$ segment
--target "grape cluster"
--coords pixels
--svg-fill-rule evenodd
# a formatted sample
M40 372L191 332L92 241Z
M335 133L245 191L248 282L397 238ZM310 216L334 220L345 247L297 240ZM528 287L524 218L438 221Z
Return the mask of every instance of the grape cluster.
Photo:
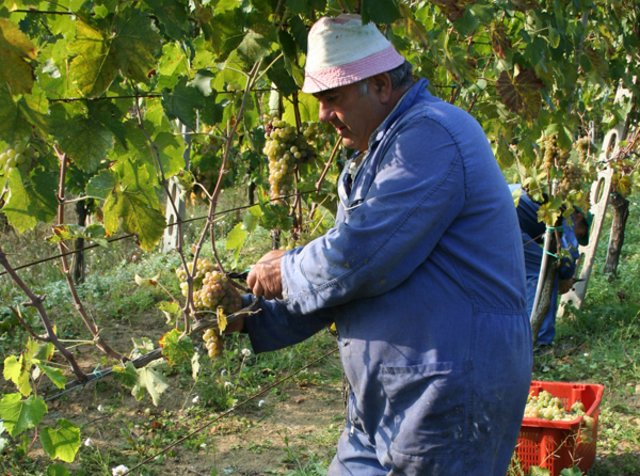
M562 151L557 144L557 136L551 136L546 139L544 143L544 152L543 167L548 170L554 167L559 169L564 167L570 154Z
M222 355L223 347L223 339L221 335L217 332L212 329L207 329L203 335L203 339L208 352L208 355L210 358L219 357Z
M563 168L563 176L558 188L558 192L565 200L571 191L580 191L583 184L583 171L580 165L569 160Z
M194 304L197 310L203 314L208 311L216 311L218 307L222 307L225 314L231 314L241 309L242 305L240 295L234 290L229 282L227 277L216 269L214 264L209 259L198 259L196 266L196 271L193 275L194 281ZM183 267L176 268L176 273L180 281L180 286L183 296L187 296L188 292L187 273ZM193 263L188 263L188 268L191 273L193 269Z
M579 162L584 163L586 162L589 149L590 145L590 141L588 137L583 137L578 139L575 144L575 148L578 153L579 157Z
M583 403L576 400L569 410L566 409L560 398L554 396L547 391L543 390L536 396L530 394L528 397L524 416L528 418L539 418L552 421L572 421L578 418L582 417L582 421L580 429L580 444L590 444L593 440L593 435L594 421L593 417L586 415L586 411Z
M17 168L24 174L28 173L33 167L35 160L35 149L26 142L18 142L12 147L8 147L5 151L0 154L0 174L7 176L13 169Z
M265 126L267 141L263 151L269 157L269 172L270 198L283 205L282 197L293 190L293 174L296 163L308 162L316 157L317 153L311 142L315 140L318 130L317 124L309 122L303 124L300 135L296 132L295 128L281 120L273 119Z
M243 89L241 85L236 83L230 83L232 84L227 84L226 89L227 92L231 93L231 96L233 100L238 99L242 97L243 93Z

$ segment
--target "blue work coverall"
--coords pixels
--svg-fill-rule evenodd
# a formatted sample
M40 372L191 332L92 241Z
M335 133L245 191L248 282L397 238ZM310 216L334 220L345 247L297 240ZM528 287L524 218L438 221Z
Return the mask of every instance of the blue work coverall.
M320 238L284 254L281 265L284 301L263 301L261 312L244 320L255 352L272 351L301 341L335 321L344 372L352 388L346 425L328 475L504 476L516 444L531 379L532 337L527 313L523 246L511 195L481 126L467 113L429 94L426 79L414 85L369 140L369 149L355 173L348 162L339 180L340 204L334 228Z
M538 220L538 212L540 205L529 198L527 194L522 192L516 209L521 230L524 249L526 274L527 278L527 312L531 315L539 279L540 270L543 257L542 236L546 230L546 225ZM563 223L563 230L560 242L561 248L568 251L570 255L562 257L554 285L551 300L551 305L547 314L544 319L538 334L536 345L547 345L553 343L555 336L555 326L558 301L558 290L559 280L567 280L573 278L576 267L576 261L579 257L578 244L574 229L574 223L569 223L565 217ZM520 188L520 184L510 185L512 191Z

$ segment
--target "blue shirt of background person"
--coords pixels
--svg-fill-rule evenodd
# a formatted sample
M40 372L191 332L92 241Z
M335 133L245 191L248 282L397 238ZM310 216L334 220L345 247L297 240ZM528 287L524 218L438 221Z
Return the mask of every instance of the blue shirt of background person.
M572 214L572 220L563 219L563 230L560 241L561 249L569 251L569 256L562 257L554 284L551 305L538 334L537 345L549 345L553 343L555 336L555 326L558 301L558 296L569 291L575 282L574 277L577 261L580 255L578 245L588 245L588 226L590 217L585 218L584 214L579 210L575 210ZM530 316L532 312L543 255L542 238L546 230L546 225L538 219L539 204L535 202L523 191L516 209L521 230L524 249L527 280L527 308ZM512 192L521 188L520 184L509 185Z

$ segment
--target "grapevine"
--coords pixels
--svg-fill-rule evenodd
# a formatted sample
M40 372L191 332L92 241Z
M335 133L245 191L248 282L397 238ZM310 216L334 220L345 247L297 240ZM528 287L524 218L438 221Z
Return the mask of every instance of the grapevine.
M584 404L579 401L574 402L569 410L566 409L560 398L554 396L548 392L543 390L536 396L530 394L528 397L524 416L528 418L538 418L553 421L572 421L582 417L582 421L579 435L580 437L580 444L590 444L593 440L593 435L594 421L593 417L586 415Z
M268 156L269 162L269 172L270 198L284 205L282 198L293 190L294 172L296 164L311 161L318 155L311 143L317 136L318 128L316 123L307 122L302 125L300 134L296 133L295 128L281 120L273 119L265 126L267 141L263 151Z

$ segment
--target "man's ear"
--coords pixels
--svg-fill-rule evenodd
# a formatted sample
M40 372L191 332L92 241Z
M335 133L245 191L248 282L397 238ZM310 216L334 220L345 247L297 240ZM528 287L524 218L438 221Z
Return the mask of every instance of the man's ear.
M388 103L391 97L392 90L391 81L389 74L385 72L386 73L381 73L372 77L369 83L372 88L374 93L379 99L382 104Z

